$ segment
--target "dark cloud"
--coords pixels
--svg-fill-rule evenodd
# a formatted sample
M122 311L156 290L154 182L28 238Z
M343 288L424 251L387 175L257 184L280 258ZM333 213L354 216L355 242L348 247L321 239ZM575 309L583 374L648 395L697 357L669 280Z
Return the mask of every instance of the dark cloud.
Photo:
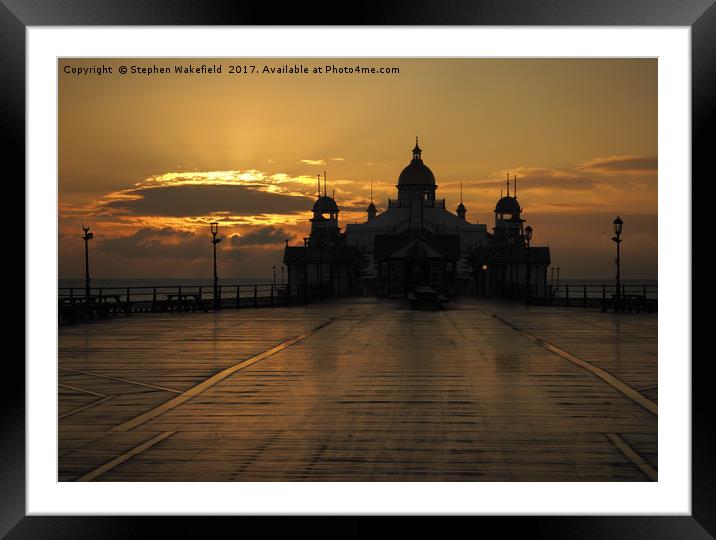
M588 191L598 189L606 184L615 184L618 173L655 174L658 167L658 161L656 157L641 156L611 156L613 157L597 158L572 167L560 168L517 168L518 190L527 191L532 189L545 188L556 189L562 191ZM504 179L482 180L471 188L475 190L494 189L506 188L506 183ZM511 185L514 190L514 184L511 180Z
M529 173L518 177L518 191L527 191L531 189L544 188L556 188L566 191L586 191L594 189L597 183L594 179L583 176L572 174L566 175L557 171L545 170L540 170L539 172ZM506 188L506 180L492 180L480 182L476 187L479 189L495 189ZM514 182L511 180L510 184L512 189L514 189Z
M566 209L581 210L588 210L592 209L592 205L588 204L571 203L559 202L552 202L547 205L555 207Z
M366 199L362 200L357 200L341 202L340 200L336 200L340 211L365 211L370 203L370 199ZM381 201L377 198L373 203L377 205Z
M658 168L658 159L655 157L633 156L627 156L625 157L617 157L598 159L592 160L584 164L579 168L590 170L610 172L629 171L633 171L656 172Z
M101 239L98 243L98 248L101 252L129 258L154 258L192 261L205 259L211 255L212 249L209 235L203 235L171 228L143 228L128 236ZM245 257L246 253L243 248L250 246L254 248L261 247L274 247L292 236L283 229L271 226L257 228L240 236L235 234L227 238L218 246L222 253L233 258Z
M597 183L593 179L575 175L551 174L548 170L547 172L535 174L529 174L522 177L518 178L518 190L527 190L537 188L556 188L567 191L586 191L594 189Z
M282 243L288 238L291 238L291 234L278 227L268 226L263 227L256 227L250 232L239 235L232 235L230 238L230 244L233 246L247 246L268 245Z
M148 188L141 188L125 191L126 195L140 196L136 199L118 199L105 204L109 207L137 215L146 215L180 217L199 216L222 212L227 212L233 215L283 214L301 212L311 208L313 201L307 197L268 192L249 188L242 185L179 185Z
M642 174L657 173L658 161L656 157L636 156L612 156L614 157L599 158L571 167L559 169L543 168L536 168L518 169L518 190L527 191L533 189L544 188L557 189L561 191L588 191L596 189L607 184L614 184L616 174L621 173L625 174L632 173ZM497 189L506 187L505 179L483 181L476 185L477 189Z
M98 243L99 251L130 258L153 257L165 259L194 260L207 257L211 250L211 243L209 238L197 235L186 231L180 231L170 228L143 228L128 236L101 239Z

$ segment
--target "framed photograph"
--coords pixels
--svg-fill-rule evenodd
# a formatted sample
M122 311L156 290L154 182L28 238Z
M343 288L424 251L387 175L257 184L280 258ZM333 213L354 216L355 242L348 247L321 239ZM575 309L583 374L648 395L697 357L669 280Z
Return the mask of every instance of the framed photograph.
M18 537L117 537L145 532L141 516L353 515L341 535L364 535L369 524L356 516L390 515L491 516L480 521L495 531L550 537L710 538L715 529L711 421L697 401L709 379L692 360L692 325L692 177L706 167L706 135L712 126L716 7L697 1L650 6L551 4L412 6L405 11L383 7L354 27L282 13L251 18L208 5L121 7L108 3L12 3L2 6L5 120L15 138L8 154L26 180L26 364L10 367L26 389L4 411L2 534ZM265 524L252 521L246 531L265 533Z

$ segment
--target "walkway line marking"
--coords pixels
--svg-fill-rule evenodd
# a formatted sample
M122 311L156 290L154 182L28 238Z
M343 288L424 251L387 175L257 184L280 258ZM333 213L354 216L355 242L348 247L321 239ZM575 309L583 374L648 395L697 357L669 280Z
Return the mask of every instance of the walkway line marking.
M102 374L75 369L72 368L60 367L59 370L64 371L74 372L86 375L113 380L129 384L137 385L168 392L180 394L182 391L165 387L150 384L137 381L131 379L127 379L110 375Z
M59 421L60 420L76 414L88 409L94 407L111 399L116 396L110 395L112 396L105 396L88 404L79 407L65 413L57 417Z
M148 440L136 447L115 458L101 466L87 473L76 480L77 481L91 481L117 466L123 463L142 452L153 446L172 435L176 433L176 431L165 431Z
M604 381L649 412L658 417L658 408L657 404L645 397L633 388L614 376L602 369L565 351L557 346L541 338L521 329L510 322L495 314L483 309L484 312L499 320L528 339L540 345L551 352L587 370Z
M318 326L298 336L289 339L279 344L274 347L218 372L212 376L168 401L136 417L114 427L110 431L117 431L126 432L180 405L203 392L234 373L258 362L277 353L314 334L335 319L331 318Z
M628 459L653 481L658 481L658 472L648 463L618 435L613 433L607 433L606 436L622 453Z
M63 383L58 383L58 386L64 388L74 391L102 398L107 396L103 394L91 391Z

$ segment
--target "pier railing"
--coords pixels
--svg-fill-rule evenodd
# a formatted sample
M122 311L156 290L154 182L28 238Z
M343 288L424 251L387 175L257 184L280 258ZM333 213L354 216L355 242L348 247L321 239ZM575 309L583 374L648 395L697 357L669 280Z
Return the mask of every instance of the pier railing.
M217 287L216 296L212 285L115 286L91 287L88 295L85 287L58 287L59 314L60 322L75 322L79 320L94 318L103 318L120 313L205 311L221 309L255 308L307 303L330 295L330 283L298 283L270 284L222 284Z
M622 299L638 299L643 305L656 310L658 303L658 286L653 284L628 284L622 285L618 296L616 285L579 283L581 284L564 284L548 286L546 295L539 296L530 291L523 285L517 285L507 289L507 296L516 300L524 299L529 303L566 307L578 307L601 308L613 301L618 297Z

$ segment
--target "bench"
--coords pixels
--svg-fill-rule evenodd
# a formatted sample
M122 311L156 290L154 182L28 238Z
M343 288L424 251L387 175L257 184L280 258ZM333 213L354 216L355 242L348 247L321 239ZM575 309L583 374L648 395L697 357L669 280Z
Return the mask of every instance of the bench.
M609 299L603 299L601 302L601 312L607 312L610 308L616 312L624 312L629 313L634 312L638 313L643 312L652 312L656 311L656 301L648 299L641 295L626 294L621 296L614 295Z
M103 295L59 298L58 303L58 314L59 322L73 324L80 320L96 318L107 319L110 314L116 315L121 311L127 315L131 314L132 303L127 301L122 301L121 295Z
M167 295L167 300L156 302L157 311L184 312L195 312L198 310L208 312L214 300L209 299L202 299L199 294L190 294L173 294Z

